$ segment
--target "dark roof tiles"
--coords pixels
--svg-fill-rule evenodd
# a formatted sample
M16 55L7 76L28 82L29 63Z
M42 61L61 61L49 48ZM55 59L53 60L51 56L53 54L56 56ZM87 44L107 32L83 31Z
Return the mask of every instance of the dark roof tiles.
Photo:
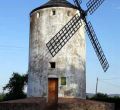
M69 2L65 0L49 0L48 2L41 6L33 10L32 10L30 14L31 14L36 11L40 9L52 7L67 7L76 9L78 8Z

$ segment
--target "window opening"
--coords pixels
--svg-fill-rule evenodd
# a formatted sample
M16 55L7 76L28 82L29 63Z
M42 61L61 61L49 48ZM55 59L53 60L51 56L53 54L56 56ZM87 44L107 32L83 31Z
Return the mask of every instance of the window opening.
M70 16L70 11L69 12L68 10L67 15Z
M54 10L52 11L53 15L56 15L56 11Z
M37 16L38 19L40 17L40 13L38 11Z
M51 68L55 68L56 67L56 63L54 62L50 62L50 64Z
M61 85L66 85L66 77L61 77Z

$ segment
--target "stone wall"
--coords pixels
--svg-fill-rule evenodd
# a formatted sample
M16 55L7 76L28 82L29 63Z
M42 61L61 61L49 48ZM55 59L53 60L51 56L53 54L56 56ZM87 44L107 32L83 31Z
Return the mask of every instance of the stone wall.
M101 102L87 100L73 99L67 99L63 100L65 99L61 99L59 103L59 105L58 110L114 110L114 104Z
M13 101L11 101L0 103L0 110L114 110L114 104L101 102L92 101L88 100L72 99L68 98L68 99L63 98L59 98L59 100L58 105L48 105L50 104L46 103L46 99L44 98L28 98L28 99Z

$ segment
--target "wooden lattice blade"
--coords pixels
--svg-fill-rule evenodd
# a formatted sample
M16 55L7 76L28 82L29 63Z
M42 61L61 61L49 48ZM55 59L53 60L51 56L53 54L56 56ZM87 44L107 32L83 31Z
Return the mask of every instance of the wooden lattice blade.
M94 14L92 13L98 9L98 7L106 0L91 0L89 1L88 1L86 5L88 9L87 11L91 14Z
M75 5L75 6L79 7L82 2L82 0L73 0Z
M49 41L46 45L49 51L53 57L56 55L67 42L76 32L82 25L82 22L79 15L77 13L62 29Z
M86 21L86 27L85 28L89 37L90 40L96 53L99 60L104 71L105 73L109 67L109 65L104 53L100 44L94 30L90 22L87 23Z

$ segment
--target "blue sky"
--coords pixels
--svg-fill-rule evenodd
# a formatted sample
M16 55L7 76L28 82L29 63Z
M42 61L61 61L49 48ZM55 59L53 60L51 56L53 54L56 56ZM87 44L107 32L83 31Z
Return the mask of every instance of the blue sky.
M95 88L96 78L99 77L99 81L98 90L99 92L108 93L115 93L120 94L120 71L119 73L120 63L119 59L120 53L120 1L118 0L109 0L105 0L105 1L101 7L91 16L90 14L87 19L91 21L99 40L107 58L110 64L110 66L109 70L105 73L104 73L98 60L91 44L87 36L86 35L87 41L86 40L87 46L87 64L86 62L87 68L86 78L87 82L87 92L95 92ZM48 0L41 1L43 0L11 0L13 1L3 0L5 1L0 1L0 92L2 92L2 88L8 81L10 77L13 72L18 72L22 74L26 73L28 68L28 59L29 27L29 14L31 10L39 6L47 1ZM85 3L89 0L84 0L84 2L82 5L86 10ZM69 1L72 2L72 0Z

